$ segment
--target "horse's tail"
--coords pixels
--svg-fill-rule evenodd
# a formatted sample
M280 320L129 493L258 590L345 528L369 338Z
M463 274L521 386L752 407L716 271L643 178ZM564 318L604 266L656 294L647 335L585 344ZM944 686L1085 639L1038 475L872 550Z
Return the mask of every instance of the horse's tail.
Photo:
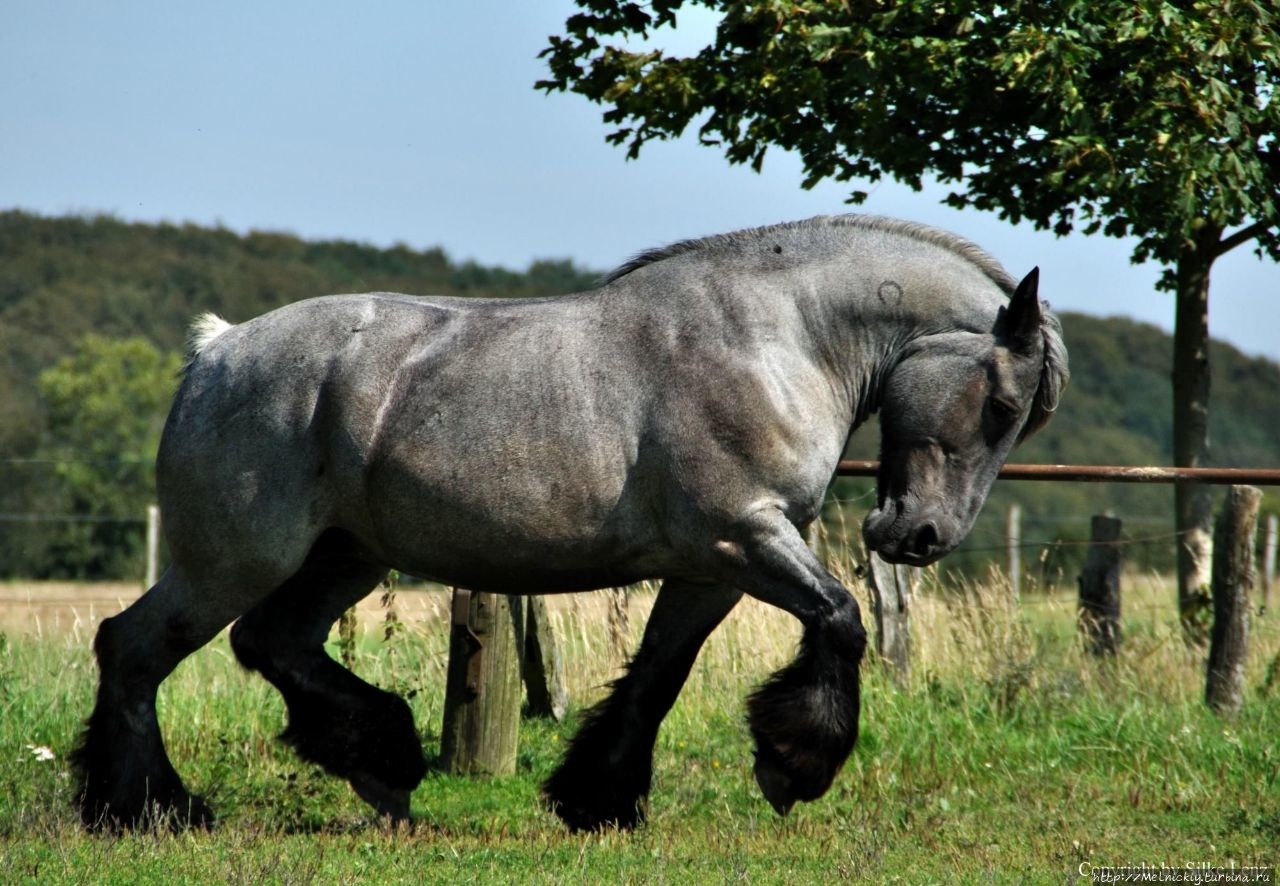
M186 358L184 370L190 367L202 352L217 338L234 325L211 312L207 312L197 317L190 326L187 339Z

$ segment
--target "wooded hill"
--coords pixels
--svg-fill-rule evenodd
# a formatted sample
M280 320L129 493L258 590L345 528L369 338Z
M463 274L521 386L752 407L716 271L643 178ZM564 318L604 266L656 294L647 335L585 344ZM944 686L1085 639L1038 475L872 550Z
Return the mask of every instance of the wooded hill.
M209 309L238 322L294 300L324 293L380 290L471 296L526 297L591 288L598 275L567 260L538 261L522 272L451 260L441 249L379 248L345 241L310 242L281 233L238 233L189 225L133 225L108 217L46 218L14 211L0 213L0 576L139 576L142 529L138 506L151 495L150 457L174 382L172 368L192 316ZM1055 421L1015 455L1015 460L1066 463L1171 464L1170 395L1171 339L1155 327L1117 318L1101 319L1069 313L1062 316L1074 377ZM1132 548L1138 563L1166 569L1172 556L1172 491L1167 487L1009 482L999 484L967 549L948 562L978 568L1000 546L1004 511L1016 499L1024 509L1026 542L1083 538L1089 516L1109 508L1126 520L1126 536L1160 540ZM1280 366L1217 343L1214 348L1213 460L1218 466L1280 466ZM841 480L834 497L849 501L844 522L853 529L869 506L866 481ZM856 457L876 457L875 428L856 434L850 453ZM1046 564L1073 579L1070 563L1057 551ZM1036 549L1023 558L1033 565Z

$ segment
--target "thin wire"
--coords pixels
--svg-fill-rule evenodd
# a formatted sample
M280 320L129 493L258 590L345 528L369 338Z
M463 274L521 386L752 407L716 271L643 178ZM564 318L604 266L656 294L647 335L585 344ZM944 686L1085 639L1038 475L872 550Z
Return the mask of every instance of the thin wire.
M144 524L148 521L144 518L116 517L101 515L24 513L0 513L0 522L19 523L35 523L58 522Z
M136 457L123 456L101 459L79 458L13 457L0 459L0 464L19 465L52 465L75 464L108 465L120 465L153 464L155 459L151 457L134 456Z
M1012 547L1023 548L1088 547L1099 543L1088 539L1059 539L1051 541L1042 541L1020 542L1015 545L1004 544L993 546L961 547L958 551L980 553L1005 551ZM1175 532L1104 542L1103 544L1118 546L1125 546L1141 544L1148 544L1165 541L1171 541L1196 530L1184 530Z

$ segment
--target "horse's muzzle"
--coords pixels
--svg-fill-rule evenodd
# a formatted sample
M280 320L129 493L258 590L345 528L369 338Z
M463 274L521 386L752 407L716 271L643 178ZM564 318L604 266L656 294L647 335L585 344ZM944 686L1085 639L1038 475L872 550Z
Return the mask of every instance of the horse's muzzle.
M877 507L868 514L863 525L863 536L868 548L890 563L918 566L927 566L952 551L963 534L952 534L941 520L933 518L912 519L902 511L900 504L893 502L886 508Z

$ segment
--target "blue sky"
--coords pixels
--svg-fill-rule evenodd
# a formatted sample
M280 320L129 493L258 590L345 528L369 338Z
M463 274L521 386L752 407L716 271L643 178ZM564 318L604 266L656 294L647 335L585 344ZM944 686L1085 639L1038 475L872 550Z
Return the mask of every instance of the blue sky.
M694 138L647 147L638 162L605 143L599 109L576 96L541 94L531 85L546 73L537 55L573 10L571 3L474 0L469 2L275 3L49 2L8 3L0 14L0 205L51 214L108 212L126 220L185 221L391 245L442 246L454 257L523 269L532 259L568 257L602 270L647 247L686 237L846 210L839 185L800 190L800 162L775 151L760 174L728 165L715 150L698 146ZM1172 328L1173 296L1153 290L1158 267L1129 265L1130 242L1100 237L1057 238L974 211L962 213L939 206L940 188L918 193L884 182L858 210L905 217L956 230L992 251L1017 277L1039 264L1043 294L1055 307L1103 316L1122 314ZM1280 267L1241 248L1215 265L1211 301L1211 332L1248 352L1280 359ZM695 18L659 41L694 45L708 24Z

